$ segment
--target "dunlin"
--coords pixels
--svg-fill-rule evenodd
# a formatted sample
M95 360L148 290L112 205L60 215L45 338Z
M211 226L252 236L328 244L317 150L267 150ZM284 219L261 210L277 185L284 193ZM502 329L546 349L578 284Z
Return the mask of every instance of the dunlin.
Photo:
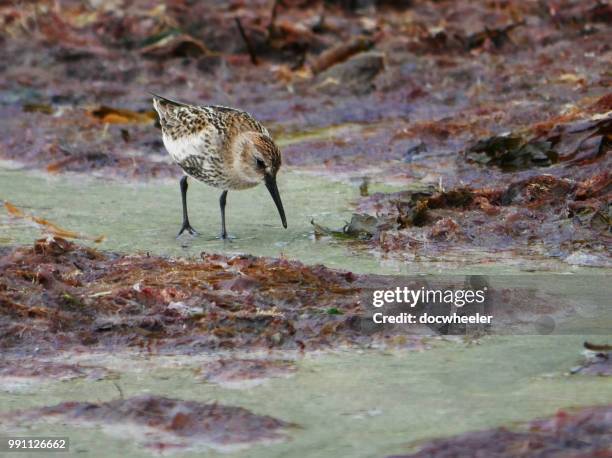
M268 130L247 113L236 109L220 106L196 106L178 102L153 94L153 105L159 116L164 144L171 157L183 170L185 174L180 181L183 215L183 223L177 237L186 231L193 235L198 234L190 225L187 208L188 176L222 190L220 198L221 220L221 238L227 238L225 219L225 208L228 191L251 188L263 181L271 195L280 215L283 227L287 227L286 218L276 182L276 176L281 164L281 155Z

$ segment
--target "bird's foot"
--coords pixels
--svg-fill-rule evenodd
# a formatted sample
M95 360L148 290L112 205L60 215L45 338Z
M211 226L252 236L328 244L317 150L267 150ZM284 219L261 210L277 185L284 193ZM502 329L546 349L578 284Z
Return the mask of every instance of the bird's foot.
M230 241L236 239L236 237L227 233L228 232L223 232L217 237L220 239L226 241Z
M199 234L196 230L192 228L188 222L184 222L181 228L176 237L177 238L179 238L186 230L190 235L194 236L198 236Z

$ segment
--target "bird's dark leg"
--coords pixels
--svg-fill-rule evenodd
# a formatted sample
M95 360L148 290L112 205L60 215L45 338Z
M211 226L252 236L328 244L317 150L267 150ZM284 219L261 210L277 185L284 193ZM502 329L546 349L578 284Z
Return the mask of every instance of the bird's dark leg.
M221 228L222 226L221 234L221 238L223 239L227 239L227 235L225 219L225 212L226 200L228 192L227 190L224 190L221 195L220 198L221 220Z
M183 216L183 221L182 226L178 234L177 233L177 238L185 231L189 232L192 235L198 235L198 232L192 228L189 222L188 216L187 205L188 176L183 176L180 181L180 186L182 202Z

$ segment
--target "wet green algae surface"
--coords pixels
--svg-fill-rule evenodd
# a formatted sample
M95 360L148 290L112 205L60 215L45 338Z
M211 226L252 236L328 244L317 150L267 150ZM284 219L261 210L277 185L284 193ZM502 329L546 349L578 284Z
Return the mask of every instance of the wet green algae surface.
M126 398L143 393L237 406L299 425L287 428L285 442L256 446L229 454L213 450L206 450L207 456L265 457L296 456L319 457L355 456L363 457L382 456L414 450L424 440L524 421L553 414L559 410L577 406L610 403L612 387L601 378L568 375L568 364L574 364L582 341L580 336L507 336L485 338L477 342L448 341L432 338L426 351L407 351L347 350L302 356L268 353L264 358L293 357L298 370L288 377L271 378L256 386L246 389L229 388L219 384L201 381L199 371L212 356L179 357L137 356L133 354L72 354L71 360L80 364L104 365L116 374L95 381L80 379L61 382L45 380L31 385L23 385L1 393L0 398L4 410L27 409L61 402L65 400L103 402L119 398L117 384ZM117 437L117 432L103 432L100 427L78 428L60 425L42 426L34 424L26 430L28 434L69 435L73 454L95 456L127 452L129 456L150 456L151 450L134 445L134 441L147 442L147 438L133 429L134 436L128 439ZM180 453L176 456L201 456L200 450Z
M228 241L219 240L220 227L219 190L193 182L189 189L188 200L191 223L202 235L194 238L187 234L179 239L175 238L181 223L179 181L161 180L150 183L128 183L76 176L71 178L3 169L0 172L3 198L25 211L47 219L67 229L95 237L104 234L105 240L95 246L101 249L128 252L148 252L163 255L198 257L201 251L227 253L248 253L258 256L285 256L312 264L318 263L351 269L350 260L347 266L347 249L340 244L315 242L310 220L324 221L329 225L342 226L351 216L349 206L350 200L358 197L358 188L295 172L283 172L279 177L279 186L286 209L289 229L283 229L276 209L265 187L228 194L227 221L229 234L235 238ZM30 222L6 221L7 214L3 210L5 244L29 244L40 235L40 230ZM367 255L356 259L354 264L364 266L359 270L373 269L375 264Z

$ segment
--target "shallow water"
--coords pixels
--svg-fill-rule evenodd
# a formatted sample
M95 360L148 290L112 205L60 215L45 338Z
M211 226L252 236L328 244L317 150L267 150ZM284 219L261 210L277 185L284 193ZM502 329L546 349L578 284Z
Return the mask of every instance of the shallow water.
M272 379L259 386L245 390L230 389L197 380L194 371L207 357L150 357L128 354L109 357L76 355L72 361L108 366L121 374L115 381L126 397L144 393L242 406L260 414L267 414L300 425L289 430L289 441L264 446L260 445L234 453L207 452L207 456L246 457L337 457L341 456L370 457L405 452L422 440L522 421L555 413L560 408L608 403L612 402L612 386L606 378L566 374L578 360L583 336L506 336L486 338L476 342L447 342L437 339L430 340L431 349L421 352L391 351L339 351L297 358L298 370L291 378ZM27 392L17 393L0 392L0 407L2 411L52 404L63 400L104 401L119 397L112 379L93 382L77 380L39 385ZM38 425L27 433L69 435L73 454L81 456L150 456L146 450L94 428L74 428L57 425ZM202 456L196 452L187 452L176 456Z
M194 238L185 233L179 241L175 237L181 223L180 195L177 181L153 181L142 183L128 183L78 175L55 176L5 167L0 167L0 197L34 216L45 218L61 227L93 237L104 235L105 241L95 246L101 249L125 252L149 252L155 254L181 256L197 256L202 252L247 253L259 256L283 256L310 264L322 263L327 266L364 273L373 272L381 274L435 272L453 269L455 273L513 273L533 269L549 271L594 273L599 270L573 267L556 260L515 258L511 253L499 253L492 256L475 250L469 253L449 253L445 259L431 259L418 262L403 262L386 259L379 259L362 247L328 239L315 240L311 220L332 228L341 228L351 217L351 202L359 198L358 184L329 180L291 170L284 170L279 177L279 187L288 219L288 229L283 229L276 209L264 185L247 191L229 192L226 214L229 233L237 238L226 242L217 238L220 231L219 191L191 181L188 197L191 224L202 234ZM30 222L9 217L3 207L0 211L0 245L29 244L41 235L41 230ZM388 186L372 183L370 192L391 190ZM483 255L488 258L486 265L478 263Z
M348 202L359 194L357 187L330 182L293 172L283 173L279 180L279 187L288 219L288 230L283 229L275 206L264 185L250 190L229 193L226 212L228 231L235 239L228 241L217 239L220 232L219 190L191 181L188 197L191 224L202 235L194 238L185 233L178 241L175 237L181 223L180 195L177 182L124 183L80 176L68 177L49 177L41 174L2 169L0 173L0 196L30 214L45 218L65 228L91 236L105 235L105 242L95 245L101 249L128 252L138 251L166 255L198 256L200 252L247 253L260 256L283 256L300 259L308 263L324 262L330 266L351 268L352 261L363 270L375 268L376 262L369 254L347 259L348 252L344 246L334 243L314 241L312 233L311 219L339 228L351 217ZM3 209L0 218L1 237L9 244L29 244L42 233L38 228L23 220L8 219Z

